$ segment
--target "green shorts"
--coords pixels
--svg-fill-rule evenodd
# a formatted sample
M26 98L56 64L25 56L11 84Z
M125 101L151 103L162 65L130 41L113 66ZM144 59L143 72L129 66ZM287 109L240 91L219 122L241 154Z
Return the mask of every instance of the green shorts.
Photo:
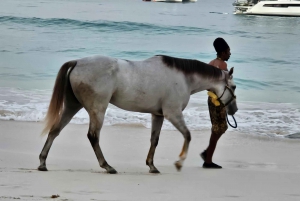
M228 128L226 118L226 109L223 105L217 106L216 106L211 102L211 98L209 96L208 101L208 105L210 116L211 121L212 125L211 131L216 134L222 135Z

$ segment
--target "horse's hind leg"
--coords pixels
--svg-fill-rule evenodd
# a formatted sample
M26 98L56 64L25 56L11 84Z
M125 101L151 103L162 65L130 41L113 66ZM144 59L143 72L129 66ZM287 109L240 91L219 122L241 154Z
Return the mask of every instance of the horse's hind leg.
M37 170L43 171L47 171L46 164L46 162L47 156L54 140L59 134L64 127L69 123L72 118L82 107L82 106L75 97L72 91L68 91L65 95L64 109L63 109L61 118L59 123L51 128L51 130L48 135L48 137L42 150L39 156L40 161L40 165Z
M156 146L158 145L159 137L160 133L164 118L163 116L159 116L155 115L152 114L152 121L151 138L151 144L146 161L146 166L147 164L150 168L149 172L152 173L159 173L159 172L156 167L155 167L153 163L153 159L155 152Z
M80 104L78 105L75 106L77 107L68 107L68 106L64 108L62 114L60 122L56 125L54 125L48 135L48 137L43 148L41 153L39 156L40 161L40 165L38 168L38 170L43 171L47 171L46 165L46 161L48 153L51 147L54 140L59 134L64 127L69 123L72 118L82 107Z
M172 112L171 114L166 114L165 116L178 130L182 133L184 138L184 142L182 150L179 156L180 159L174 163L178 171L182 169L183 163L186 158L190 141L191 141L191 137L190 132L186 126L185 122L183 118L182 112L181 111L176 113Z
M92 111L89 111L90 119L90 123L89 130L87 135L90 142L92 146L99 163L100 167L101 167L107 170L108 173L113 174L117 173L117 171L107 163L102 152L99 144L100 132L101 129L103 124L105 112L105 111L108 104L107 102L106 108L102 107L102 110L100 106L96 109Z

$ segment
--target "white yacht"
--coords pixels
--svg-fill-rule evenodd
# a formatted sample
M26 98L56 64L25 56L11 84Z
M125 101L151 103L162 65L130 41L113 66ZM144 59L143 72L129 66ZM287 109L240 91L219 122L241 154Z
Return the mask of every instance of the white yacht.
M235 8L234 14L258 15L264 15L283 16L300 16L300 0L247 0L236 0L233 4Z

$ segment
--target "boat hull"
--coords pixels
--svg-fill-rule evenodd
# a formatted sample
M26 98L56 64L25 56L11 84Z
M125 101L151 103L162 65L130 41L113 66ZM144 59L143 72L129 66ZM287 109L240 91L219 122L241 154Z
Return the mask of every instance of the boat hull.
M276 16L289 16L293 17L295 16L299 17L300 15L300 2L298 1L262 1L254 5L249 7L235 6L235 10L234 14L255 15Z

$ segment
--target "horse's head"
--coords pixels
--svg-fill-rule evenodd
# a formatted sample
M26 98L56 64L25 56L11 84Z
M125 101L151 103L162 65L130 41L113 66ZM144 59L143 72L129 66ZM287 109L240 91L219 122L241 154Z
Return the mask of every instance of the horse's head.
M234 115L238 109L237 106L235 93L236 86L233 80L233 75L232 77L234 67L232 67L229 72L225 71L224 70L225 75L225 79L223 80L222 78L222 81L220 85L216 88L216 93L219 98L219 99L226 107L227 113L230 115Z

